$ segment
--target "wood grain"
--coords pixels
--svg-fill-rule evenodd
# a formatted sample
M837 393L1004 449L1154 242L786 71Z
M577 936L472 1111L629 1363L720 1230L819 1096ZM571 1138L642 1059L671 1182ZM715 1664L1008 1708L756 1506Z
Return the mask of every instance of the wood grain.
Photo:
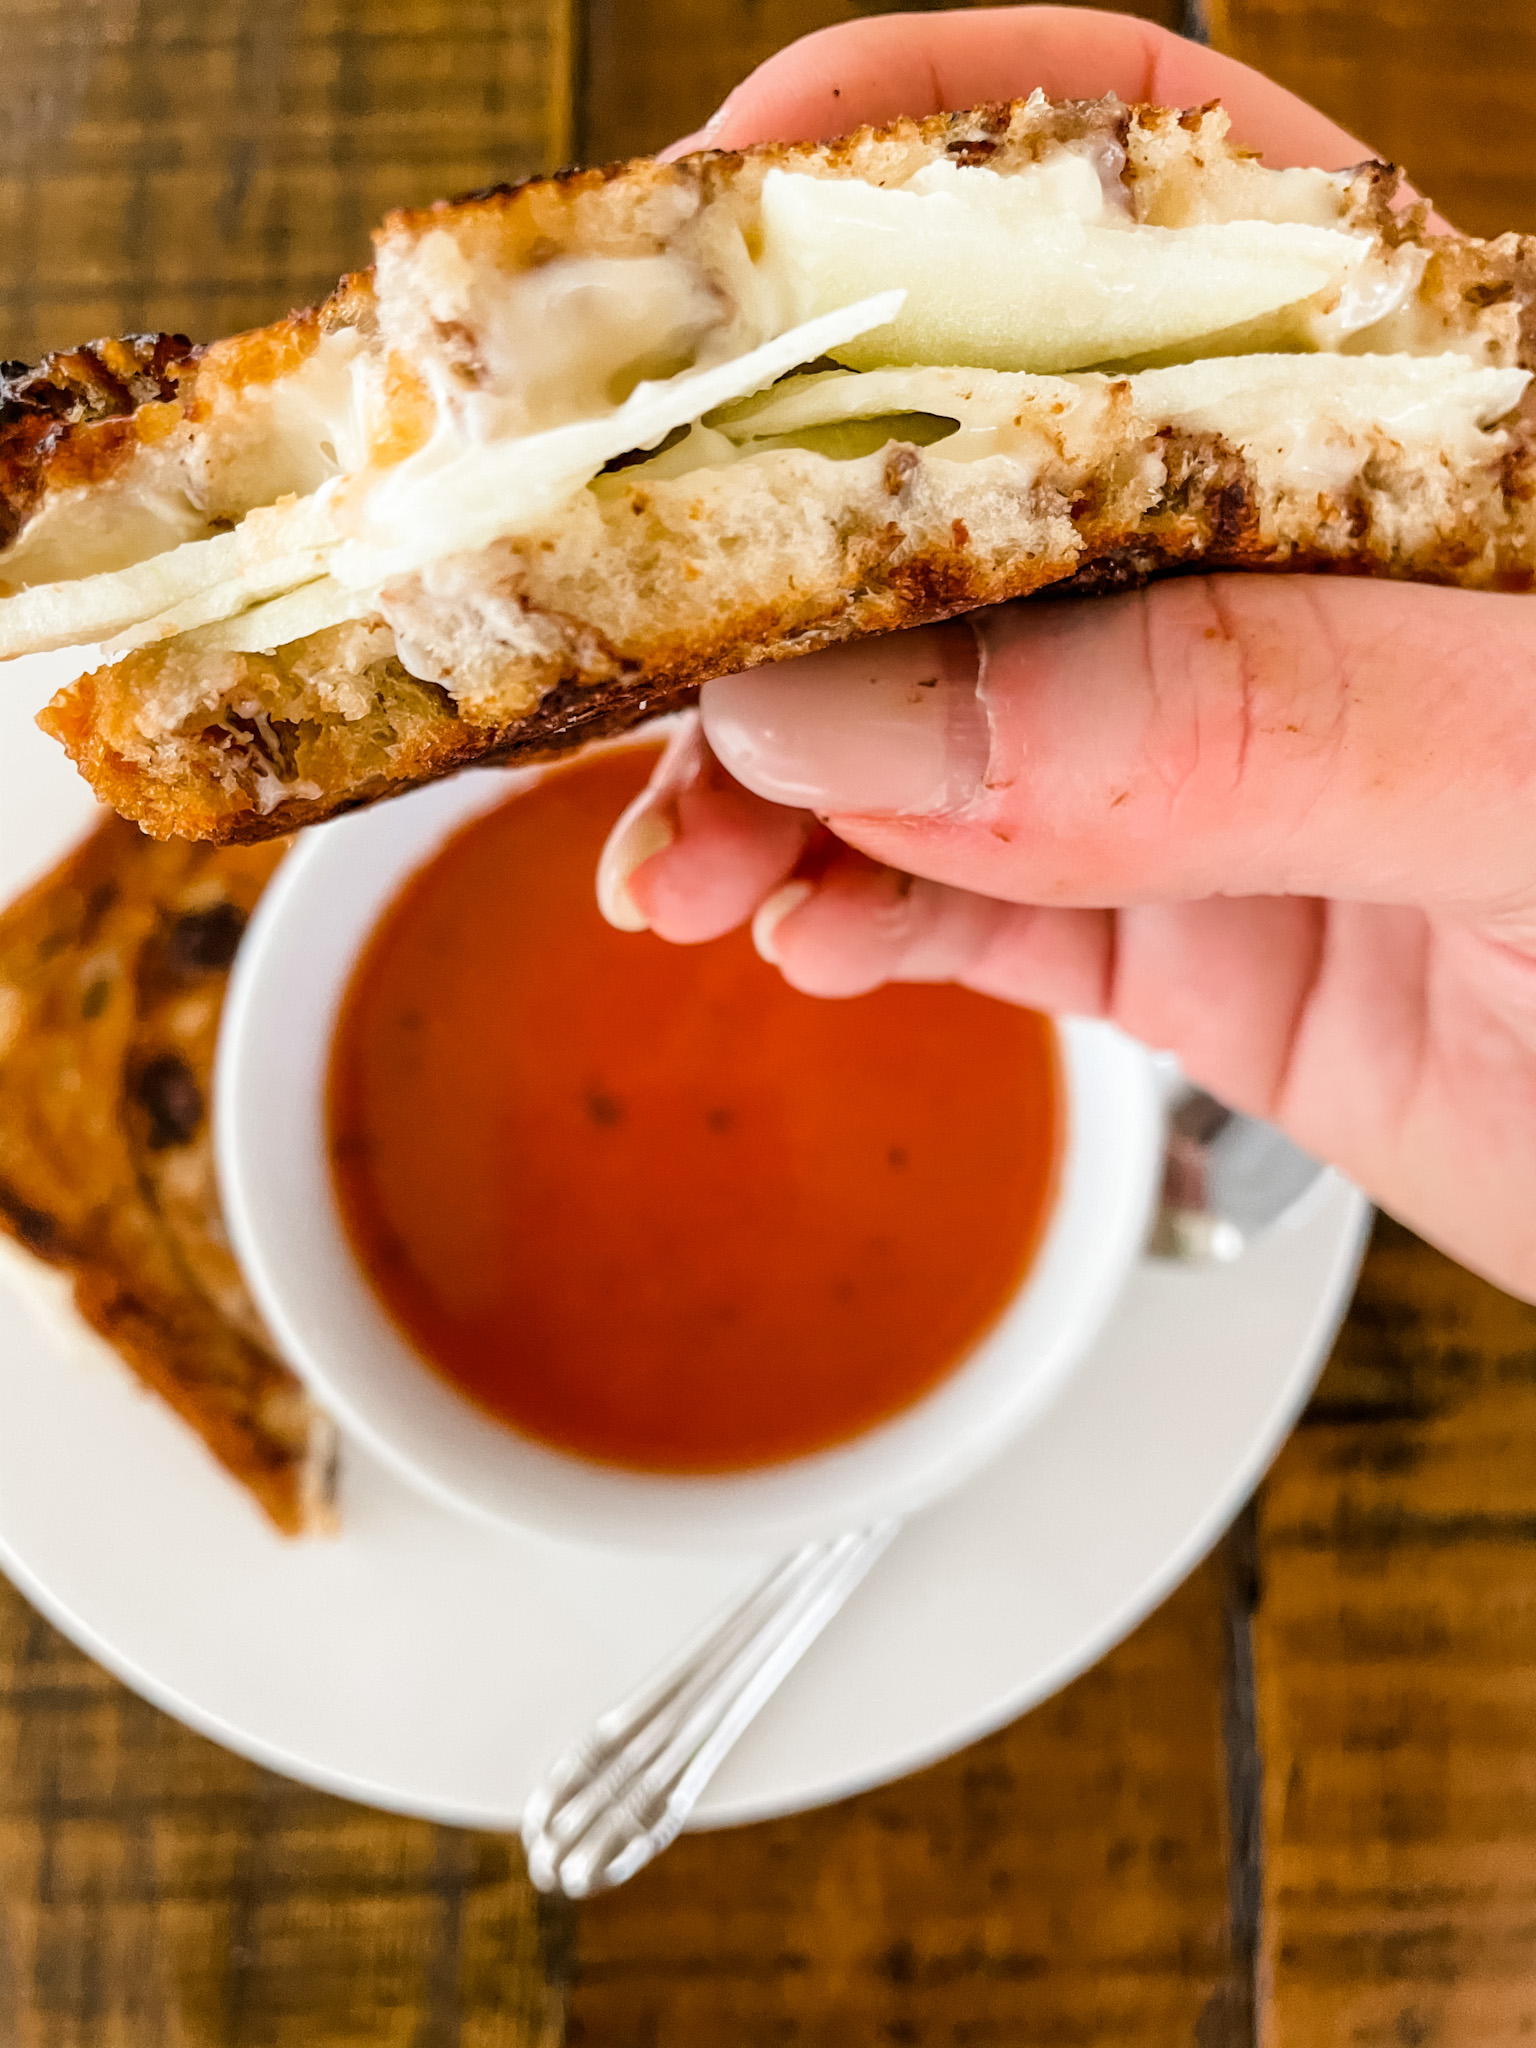
M1346 2041L1361 2048L1491 2048L1536 2034L1536 1308L1514 1303L1388 1223L1382 1225L1344 1338L1301 1427L1262 1492L1259 1522L1260 1600L1255 1621L1261 1738L1266 1770L1265 1964L1270 1983L1268 2048Z
M7 2048L554 2048L560 2037L558 1993L547 1988L539 1921L517 1847L506 1840L378 1814L275 1777L195 1736L132 1695L70 1647L0 1580L0 2039Z
M1375 151L1401 162L1447 217L1468 232L1492 236L1507 230L1536 231L1536 188L1530 140L1532 95L1536 87L1536 9L1523 0L1296 0L1210 0L1212 40L1316 103Z
M1227 1568L1221 1559L1205 1567L1106 1661L1026 1719L931 1770L821 1812L739 1831L686 1838L624 1890L580 1908L571 1960L567 2039L572 2048L664 2048L720 2043L720 2048L837 2048L860 2043L1072 2044L1080 2048L1127 2048L1198 2041L1215 2048L1246 2042L1247 1984L1230 1931L1225 1871L1227 1778L1221 1710Z
M204 338L258 324L324 294L344 270L369 260L369 230L387 208L553 167L571 156L571 0L90 0L6 0L4 62L0 67L0 354L25 357L100 334L154 327Z

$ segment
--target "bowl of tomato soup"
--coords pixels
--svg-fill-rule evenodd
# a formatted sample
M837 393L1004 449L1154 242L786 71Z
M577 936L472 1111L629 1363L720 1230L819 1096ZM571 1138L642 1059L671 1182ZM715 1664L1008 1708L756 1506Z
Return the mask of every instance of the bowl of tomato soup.
M596 908L594 872L605 833L654 765L654 743L599 749L549 771L481 771L307 834L270 889L242 949L226 1010L217 1081L221 1179L235 1245L277 1340L343 1426L416 1484L470 1512L596 1541L680 1547L785 1543L921 1505L959 1482L1046 1405L1098 1329L1143 1241L1160 1151L1158 1092L1147 1055L1102 1025L1053 1021L944 985L906 985L835 1003L800 995L759 959L744 931L690 949L611 929Z

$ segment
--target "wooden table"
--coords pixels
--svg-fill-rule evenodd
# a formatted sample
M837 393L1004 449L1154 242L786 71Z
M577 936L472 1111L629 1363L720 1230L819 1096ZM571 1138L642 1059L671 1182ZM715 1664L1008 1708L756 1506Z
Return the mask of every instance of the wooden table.
M1125 1645L1018 1725L903 1783L800 1819L685 1841L625 1891L576 1911L535 1901L510 1840L390 1818L304 1790L215 1749L124 1692L0 1586L0 2043L5 2048L756 2048L767 2044L1267 2048L1483 2048L1536 2036L1536 1316L1383 1223L1345 1333L1302 1425L1231 1538ZM7 0L0 60L0 355L25 355L93 333L151 324L205 334L270 317L364 256L366 225L384 208L564 160L650 147L695 124L750 64L796 34L859 9L824 0ZM1473 229L1536 228L1536 178L1527 147L1536 64L1533 0L1212 0L1211 33L1410 165L1451 214Z

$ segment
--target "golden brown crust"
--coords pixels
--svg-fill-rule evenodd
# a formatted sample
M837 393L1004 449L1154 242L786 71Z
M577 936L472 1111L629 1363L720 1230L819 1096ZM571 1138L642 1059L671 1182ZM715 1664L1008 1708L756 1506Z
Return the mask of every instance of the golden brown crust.
M195 1431L280 1530L293 1534L325 1523L330 1428L270 1347L225 1241L214 1184L208 1114L215 1033L230 961L247 917L283 850L158 846L115 818L0 916L0 1228L71 1277L80 1314Z
M120 464L135 443L145 421L133 422L142 408L173 404L196 353L186 336L143 334L95 341L74 350L50 354L34 367L11 361L0 366L0 549L10 544L46 490L95 481Z
M737 180L747 167L758 177L769 169L813 165L833 171L855 168L867 175L872 151L908 151L945 155L966 166L992 163L1007 148L1028 157L1059 144L1097 138L1124 148L1133 127L1200 126L1214 116L1226 130L1218 102L1183 112L1100 99L1050 102L1003 101L921 117L901 116L824 142L760 143L747 150L702 150L667 162L653 158L621 159L485 188L387 214L375 238L380 248L412 242L443 225L484 231L501 239L503 256L523 268L574 249L596 253L610 233L623 238L623 253L634 253L637 223L658 191L678 191L705 197Z
M205 764L201 775L172 782L152 774L126 751L142 689L141 670L155 671L157 656L150 650L87 676L56 696L38 720L62 744L104 800L159 839L175 836L221 843L256 843L283 836L299 825L350 810L473 763L487 752L482 732L462 719L443 690L410 676L396 658L366 672L374 700L364 718L323 727L293 702L290 649L276 657L238 656L242 699L262 706L260 720L237 711L195 733L193 745ZM262 777L312 781L327 792L323 799L290 799L263 812L248 775L253 761Z
M46 498L123 474L138 453L168 437L181 425L208 419L217 405L253 385L269 384L293 372L326 334L342 327L367 327L373 316L371 272L347 276L322 306L301 309L270 326L199 347L182 335L142 334L103 339L47 356L34 367L14 361L0 365L0 550L10 547ZM0 561L0 594L6 588Z

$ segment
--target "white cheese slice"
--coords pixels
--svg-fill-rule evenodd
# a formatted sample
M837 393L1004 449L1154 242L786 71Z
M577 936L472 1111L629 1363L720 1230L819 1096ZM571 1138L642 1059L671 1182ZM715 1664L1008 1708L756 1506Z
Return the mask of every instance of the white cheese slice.
M1322 294L1338 294L1375 246L1371 238L1302 222L1239 221L1166 228L1138 225L1105 201L1094 168L1064 153L1029 173L1003 177L982 169L932 164L901 189L770 169L763 184L761 270L774 281L786 320L802 321L875 290L903 286L908 296L897 320L835 350L839 360L864 369L890 364L963 365L1048 374L1141 357L1257 320Z
M1516 408L1532 377L1522 369L1488 368L1450 352L1436 356L1251 355L1214 359L1115 378L1089 372L1060 378L955 369L890 369L860 374L831 372L788 380L757 398L724 408L709 423L747 455L754 442L847 422L922 413L956 421L964 431L932 449L938 459L965 460L1011 449L1017 438L1011 430L1084 402L1097 403L1115 383L1128 387L1135 416L1149 432L1164 424L1218 435L1232 445L1271 457L1291 481L1338 489L1357 472L1368 435L1383 431L1402 444L1443 448L1451 460L1474 460L1486 431Z
M1471 463L1490 451L1486 431L1515 409L1531 379L1523 369L1481 367L1449 352L1438 356L1265 356L1229 359L1148 371L1132 379L1137 413L1196 432L1212 432L1243 451L1291 488L1336 493L1345 489L1359 472L1368 434L1384 433L1406 448L1438 448L1451 463Z
M1275 355L1226 358L1141 372L1130 380L1138 411L1239 440L1326 414L1341 424L1361 429L1382 428L1401 441L1443 443L1452 454L1468 452L1466 436L1484 431L1516 408L1532 376L1521 368L1484 368L1453 352L1433 356L1381 355Z

